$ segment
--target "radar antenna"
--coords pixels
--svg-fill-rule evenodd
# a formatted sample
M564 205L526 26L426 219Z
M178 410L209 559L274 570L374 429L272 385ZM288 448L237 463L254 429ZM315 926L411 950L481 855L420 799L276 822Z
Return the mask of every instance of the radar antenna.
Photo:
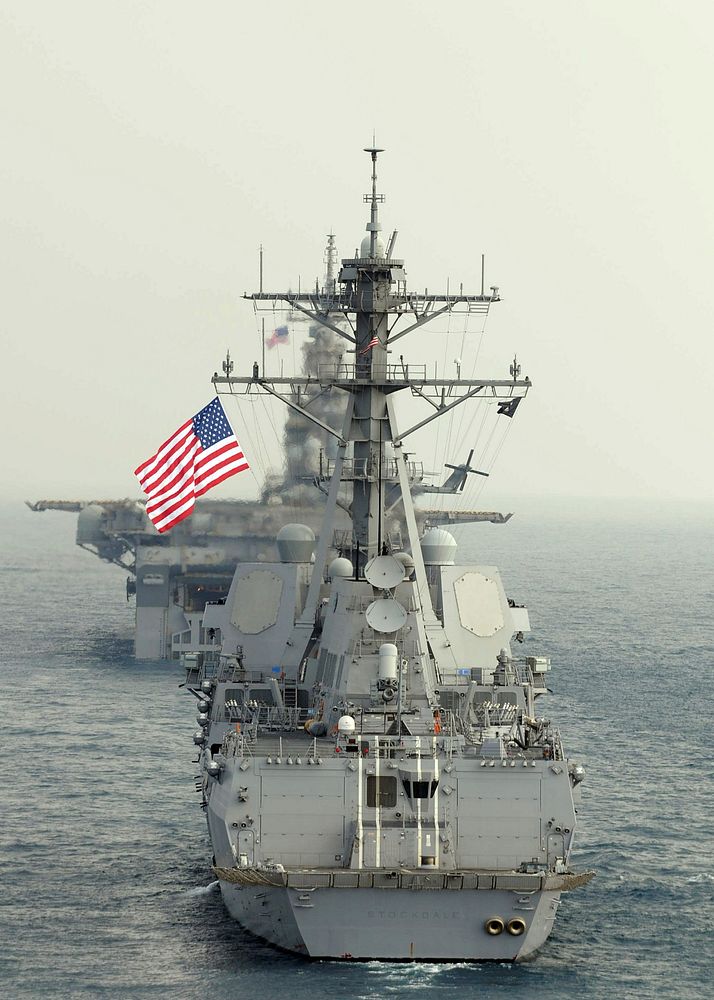
M367 224L366 229L370 234L370 252L369 256L373 259L377 256L376 252L377 244L377 235L381 228L378 219L378 202L384 202L385 196L377 193L377 176L376 167L378 154L384 150L375 146L373 138L373 147L363 149L371 155L372 163L372 193L364 196L364 201L371 204L370 222Z

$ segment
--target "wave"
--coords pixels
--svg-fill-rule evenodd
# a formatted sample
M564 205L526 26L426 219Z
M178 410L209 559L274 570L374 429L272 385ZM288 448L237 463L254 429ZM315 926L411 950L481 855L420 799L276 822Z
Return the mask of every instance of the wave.
M190 897L201 897L213 894L219 886L219 880L214 880L206 886L199 886L184 891L183 895Z

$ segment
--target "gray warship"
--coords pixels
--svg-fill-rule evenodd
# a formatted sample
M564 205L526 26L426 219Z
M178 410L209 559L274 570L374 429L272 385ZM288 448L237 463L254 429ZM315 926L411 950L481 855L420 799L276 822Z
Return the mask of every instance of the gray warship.
M392 355L395 342L442 313L461 310L486 312L499 297L497 287L478 294L414 295L408 292L403 261L394 257L394 235L386 247L380 235L377 148L370 148L372 175L367 233L354 257L344 260L333 290L252 294L253 301L300 311L348 342L349 350L308 377L273 378L254 365L252 375L233 376L229 358L213 381L218 392L271 394L320 427L337 445L325 471L327 498L318 534L302 523L282 523L272 560L239 562L225 598L205 605L202 622L217 644L212 655L188 664L187 687L197 699L201 796L214 855L213 866L227 910L244 928L280 949L319 959L425 961L521 961L536 952L550 935L562 893L586 884L594 873L572 871L570 861L583 768L566 757L559 731L536 711L536 700L547 693L548 657L516 655L511 641L529 630L528 610L508 598L496 567L458 564L455 538L443 527L419 528L413 497L416 472L405 451L405 438L458 406L479 403L511 418L531 384L514 361L508 379L429 378L425 366ZM428 416L410 426L400 422L394 399L401 391L426 403ZM309 408L317 393L343 399L341 423L322 421ZM388 528L389 512L397 512L403 535Z

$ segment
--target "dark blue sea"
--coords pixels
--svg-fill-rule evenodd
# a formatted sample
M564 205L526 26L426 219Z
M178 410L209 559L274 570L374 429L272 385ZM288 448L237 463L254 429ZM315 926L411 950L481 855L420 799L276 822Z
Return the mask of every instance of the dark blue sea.
M474 525L460 530L461 556L500 566L510 595L529 605L533 629L525 649L553 657L552 694L540 711L558 722L569 750L586 768L575 864L599 872L589 887L564 895L554 932L540 956L525 965L415 965L310 963L272 951L229 921L207 864L211 854L194 784L194 700L180 691L177 667L131 660L132 607L124 599L124 573L74 546L75 515L31 512L19 504L0 507L0 585L2 616L2 772L0 990L9 998L243 998L308 1000L326 994L362 1000L381 998L624 1000L628 998L711 998L714 994L714 803L712 795L714 723L714 508L704 504L594 504L538 501L504 526Z

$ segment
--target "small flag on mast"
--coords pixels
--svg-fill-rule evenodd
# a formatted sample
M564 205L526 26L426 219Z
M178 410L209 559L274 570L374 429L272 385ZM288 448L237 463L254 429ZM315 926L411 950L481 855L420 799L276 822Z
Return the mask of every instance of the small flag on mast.
M195 499L236 473L249 469L249 465L227 419L220 400L216 398L182 425L158 450L155 454L136 469L135 473L143 490L149 498L146 505L146 513L161 534L193 513Z
M512 399L503 401L498 404L497 411L499 415L505 415L511 418L513 417L519 404L520 404L522 397L515 397Z
M366 346L359 351L359 356L364 355L370 351L373 347L378 346L380 342L377 336L375 334Z
M286 324L275 329L268 339L266 337L266 346L270 349L276 346L289 343L289 329Z

